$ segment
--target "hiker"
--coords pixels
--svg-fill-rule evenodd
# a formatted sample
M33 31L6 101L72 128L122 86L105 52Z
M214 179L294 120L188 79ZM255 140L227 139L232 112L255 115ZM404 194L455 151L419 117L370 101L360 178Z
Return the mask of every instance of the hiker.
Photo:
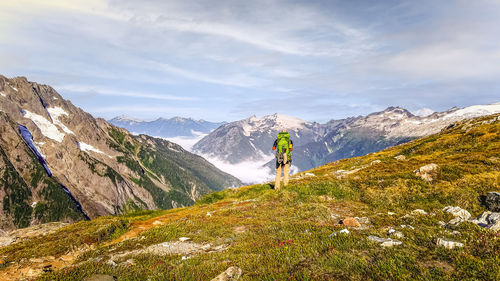
M289 133L285 131L281 131L283 132L278 133L277 138L274 143L272 149L273 151L276 150L276 174L274 190L280 190L281 175L282 169L283 167L284 179L284 186L288 185L289 175L289 171L292 160L291 158L293 149L293 142L290 138Z

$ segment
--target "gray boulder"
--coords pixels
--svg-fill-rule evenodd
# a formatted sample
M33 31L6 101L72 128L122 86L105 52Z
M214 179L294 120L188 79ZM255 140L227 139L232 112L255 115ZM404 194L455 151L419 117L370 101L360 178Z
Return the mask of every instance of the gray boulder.
M479 197L479 200L484 207L488 210L492 212L500 212L500 193L498 192L488 192L484 197L484 195Z
M500 212L497 212L485 211L475 219L472 222L482 227L492 229L490 230L499 231L500 229Z

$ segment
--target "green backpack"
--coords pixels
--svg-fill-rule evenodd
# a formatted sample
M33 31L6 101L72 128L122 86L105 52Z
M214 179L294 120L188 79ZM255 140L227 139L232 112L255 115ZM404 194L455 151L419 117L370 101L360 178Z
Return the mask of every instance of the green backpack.
M277 147L276 158L279 160L284 160L281 158L285 158L283 156L286 152L287 158L287 160L291 160L292 152L291 154L290 147L290 136L288 132L279 132L277 136Z

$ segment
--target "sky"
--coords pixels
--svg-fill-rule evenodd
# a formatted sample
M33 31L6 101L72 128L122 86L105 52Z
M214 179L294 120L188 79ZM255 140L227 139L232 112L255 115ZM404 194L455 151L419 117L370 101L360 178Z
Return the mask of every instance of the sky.
M314 0L221 0L193 1L143 0L75 0L67 1L45 0L0 0L0 74L8 77L25 76L30 80L53 86L62 96L96 117L112 118L121 114L143 119L179 116L216 121L234 121L254 115L260 116L279 113L319 122L366 114L392 106L400 106L414 112L425 108L441 112L455 106L459 107L500 102L500 0L398 1Z

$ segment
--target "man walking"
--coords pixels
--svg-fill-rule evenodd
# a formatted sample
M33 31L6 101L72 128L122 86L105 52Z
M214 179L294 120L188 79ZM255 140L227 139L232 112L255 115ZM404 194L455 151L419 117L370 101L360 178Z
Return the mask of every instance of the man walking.
M272 150L276 150L276 174L274 190L280 190L281 174L283 168L284 178L284 186L288 185L289 177L289 171L292 159L291 159L293 148L293 142L290 138L289 133L285 131L281 131L283 132L278 133L277 138L274 143Z

